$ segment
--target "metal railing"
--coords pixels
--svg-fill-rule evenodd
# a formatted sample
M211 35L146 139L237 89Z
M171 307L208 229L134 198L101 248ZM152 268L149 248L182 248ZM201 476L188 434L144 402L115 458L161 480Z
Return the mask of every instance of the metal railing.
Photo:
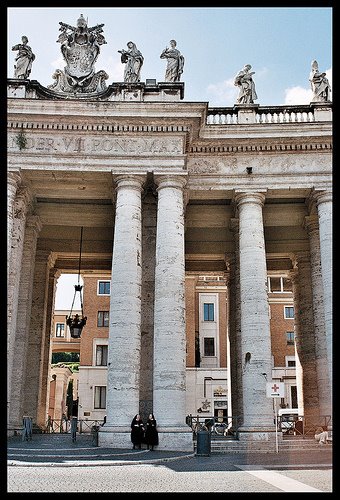
M191 415L186 416L186 422L191 428L193 432L193 436L194 440L197 439L197 433L200 431L207 431L211 434L211 439L219 439L238 440L238 429L240 425L241 419L237 416L220 418L211 416Z
M321 427L332 434L332 419L331 415L325 415L317 417L309 417L294 415L277 416L277 421L278 431L281 432L284 439L293 439L297 437L304 438L314 438L317 428ZM241 427L242 417L238 416L226 417L223 419L211 416L189 415L186 418L186 422L192 429L194 441L196 440L198 431L209 431L212 440L216 439L238 440L239 427ZM275 430L275 418L273 421Z
M293 415L284 415L278 416L277 423L279 432L282 432L283 438L287 438L290 439L295 437L310 438L314 438L316 430L320 427L328 431L332 431L332 419L331 415L325 415L317 417L309 417Z
M52 419L48 419L45 427L44 432L52 434L55 433L71 433L71 420L65 419L60 419L56 420ZM90 433L93 431L93 427L99 427L103 424L104 420L93 420L77 419L77 431L79 434L86 433Z

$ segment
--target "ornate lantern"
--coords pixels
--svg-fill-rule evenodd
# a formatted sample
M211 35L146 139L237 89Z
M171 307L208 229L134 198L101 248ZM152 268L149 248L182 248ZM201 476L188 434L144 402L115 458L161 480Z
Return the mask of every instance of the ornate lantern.
M79 258L78 281L78 285L74 285L75 291L71 308L69 316L66 316L66 323L69 327L71 336L73 338L80 338L81 336L82 330L86 323L87 319L84 315L83 310L82 287L80 284L81 255L82 247L83 226L81 227L80 248ZM75 301L76 296L79 291L80 298L81 310L82 317L81 315L81 319L78 314L72 315L73 306Z

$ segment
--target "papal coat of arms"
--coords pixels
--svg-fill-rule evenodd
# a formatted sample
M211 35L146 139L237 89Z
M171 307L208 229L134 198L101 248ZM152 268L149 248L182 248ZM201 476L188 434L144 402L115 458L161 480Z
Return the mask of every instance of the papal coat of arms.
M103 69L96 74L94 66L100 52L100 45L107 43L102 33L104 24L97 25L89 28L85 19L81 13L76 27L60 22L60 29L61 33L58 38L57 42L61 43L61 51L66 64L64 71L58 69L52 76L57 82L47 87L57 92L70 93L89 93L100 92L106 90L105 80L109 77Z

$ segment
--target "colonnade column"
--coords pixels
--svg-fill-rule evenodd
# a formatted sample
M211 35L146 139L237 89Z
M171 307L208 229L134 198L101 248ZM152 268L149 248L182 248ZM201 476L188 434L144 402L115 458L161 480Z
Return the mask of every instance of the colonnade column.
M320 253L320 243L318 219L316 215L305 216L305 227L308 233L310 244L310 255L313 302L313 309L315 336L315 353L317 376L318 393L319 401L319 409L320 415L331 415L331 395L332 389L330 383L328 365L327 345L325 329L324 308L323 289Z
M240 294L239 273L239 220L236 218L231 218L229 227L233 235L235 252L226 256L226 262L229 270L228 291L229 324L230 354L230 378L232 414L234 418L233 423L238 425L242 424L241 417L243 413L242 371L241 336Z
M266 259L262 209L265 198L264 194L257 192L250 193L241 192L236 194L235 199L238 208L239 222L240 298L241 320L241 334L243 411L243 424L240 430L240 438L248 439L256 439L267 440L271 436L265 431L274 431L273 418L273 402L266 394L266 381L270 382L272 369L269 306L268 300ZM261 432L257 437L248 433Z
M295 267L298 271L298 285L294 276L294 286L293 290L295 323L297 327L295 331L295 340L297 352L302 369L303 413L305 417L317 417L319 404L318 396L317 371L314 330L315 332L314 321L312 280L310 260L310 252L302 251L295 254Z
M48 264L49 270L46 315L46 323L45 336L43 340L41 355L42 361L42 365L40 373L40 386L38 404L37 422L42 422L46 423L46 416L48 416L50 392L51 367L52 357L52 348L51 335L53 324L57 283L58 279L61 275L61 271L52 266L55 262L55 254L51 253Z
M50 269L54 266L57 255L49 250L38 250L36 252L33 280L32 301L28 340L26 373L25 377L26 385L25 391L24 406L26 414L32 415L39 426L45 426L47 417L46 406L46 387L48 376L48 371L50 362L49 355L49 348L51 333L51 324L52 304L49 297L49 281Z
M21 183L21 176L19 172L9 172L7 180L7 256L7 263L8 269L10 266L10 260L12 241L12 234L14 219L14 207L17 191Z
M299 292L299 288L298 271L295 264L294 259L292 264L296 267L289 271L288 276L292 283L292 287L294 308L295 314L294 321L294 340L295 362L295 373L297 393L297 406L299 409L299 414L304 416L303 382L303 371L300 359L299 353L301 352L300 335L300 326L299 315L295 313L299 311L299 305L300 301Z
M10 381L9 394L9 427L22 427L22 416L29 410L24 407L26 386L24 382L26 379L26 367L28 354L29 332L31 317L32 299L36 249L38 234L42 227L41 221L38 216L29 216L27 219L22 258L20 262L21 267L18 305L15 335L10 352L12 360L11 364L8 368L11 376Z
M11 225L8 229L10 232L10 247L8 267L7 294L7 365L8 369L7 386L7 393L10 394L12 367L13 360L15 356L15 342L17 319L18 309L19 287L22 269L22 259L24 244L26 223L32 208L32 197L28 187L20 187L15 194L14 204L9 206L12 211L13 219L11 219Z
M186 410L186 340L185 317L185 261L184 238L184 196L183 189L187 179L182 176L155 176L155 182L157 184L158 200L156 246L155 289L154 322L154 360L153 383L153 412L158 423L159 437L161 449L186 450L193 451L193 446L191 429L185 424Z
M316 202L319 221L320 247L321 267L323 286L323 290L325 317L326 338L327 348L327 354L328 358L327 363L329 371L330 386L332 387L332 302L332 193L328 189L327 191L316 191L312 194Z
M123 448L129 448L131 444L130 438L131 422L135 414L139 413L140 379L141 316L142 252L142 237L141 194L145 176L123 176L116 178L116 211L114 233L110 301L110 317L109 332L106 419L106 423L99 434L99 445L104 446Z

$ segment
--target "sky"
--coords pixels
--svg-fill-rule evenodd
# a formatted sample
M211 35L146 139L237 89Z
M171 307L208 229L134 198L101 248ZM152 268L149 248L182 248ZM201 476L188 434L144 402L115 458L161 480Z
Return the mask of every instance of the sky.
M118 50L127 49L127 41L133 41L144 56L144 62L141 72L141 81L154 78L158 82L164 81L166 62L159 57L171 39L177 40L177 48L185 58L184 70L181 81L185 83L184 102L207 102L210 107L235 106L239 90L234 84L235 75L246 64L251 64L258 98L255 103L264 106L308 104L312 98L309 80L312 60L318 61L320 71L326 72L332 89L332 23L333 10L328 1L315 3L320 6L228 7L91 7L84 6L76 7L7 7L8 64L7 77L13 78L16 52L11 47L21 42L21 36L26 35L35 57L30 78L46 87L56 82L52 77L55 70L65 68L58 41L60 21L75 26L81 13L87 19L89 27L104 23L103 34L107 43L101 46L99 56L95 64L96 71L103 70L109 74L108 84L123 81L124 66L121 62ZM63 275L58 279L56 302L56 309L70 309L74 294L74 285L78 283L78 275ZM80 307L77 293L74 308Z
M237 101L238 89L234 84L235 75L246 64L251 64L258 98L255 103L263 106L291 104L308 104L312 98L309 80L312 60L317 60L320 71L326 72L332 88L332 8L325 0L316 7L110 7L105 8L83 7L11 7L7 7L8 37L8 77L13 78L16 52L11 50L14 45L20 43L22 35L26 35L35 57L30 78L46 87L56 81L51 77L56 69L63 69L65 65L57 39L59 35L59 21L75 26L81 13L87 19L89 27L104 23L103 34L108 44L103 44L95 66L96 71L104 70L110 75L106 85L123 81L124 66L121 62L118 50L127 49L127 41L133 41L144 56L144 62L141 72L141 81L154 78L158 82L164 81L166 61L159 56L171 39L177 40L177 48L186 59L181 81L185 83L184 100L188 102L207 102L210 107L233 106Z

